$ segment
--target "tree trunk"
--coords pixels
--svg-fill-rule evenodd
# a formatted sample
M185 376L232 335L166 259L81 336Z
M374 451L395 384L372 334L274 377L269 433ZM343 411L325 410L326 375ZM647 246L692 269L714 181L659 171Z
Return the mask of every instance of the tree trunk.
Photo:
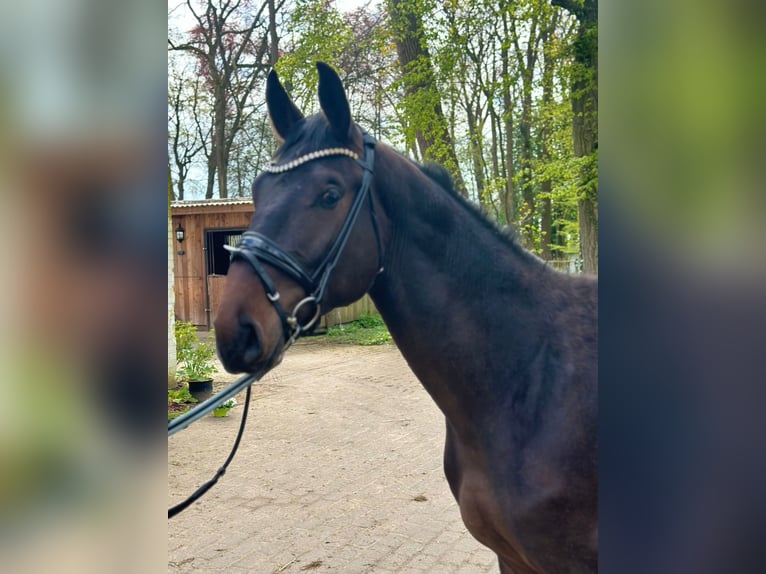
M522 50L519 44L519 35L514 25L510 26L517 59L517 66L522 80L521 113L519 125L520 139L519 162L521 171L520 175L521 189L524 206L521 223L522 238L525 245L530 250L534 249L538 229L535 216L536 206L534 189L531 174L533 156L532 141L532 96L534 73L537 57L539 13L535 12L529 21L529 27L526 50Z
M219 197L220 199L228 198L228 154L226 148L220 149L219 147L218 161L218 165L216 170L218 183Z
M514 151L513 144L513 103L511 91L511 84L509 60L509 32L507 11L503 11L503 30L505 38L502 44L501 53L503 93L503 113L506 143L505 156L505 175L506 181L503 205L507 224L511 225L514 221L515 212L513 155Z
M552 0L552 4L566 9L579 20L578 33L575 43L574 71L572 84L573 136L574 153L576 157L591 157L592 161L583 170L580 176L582 198L578 202L579 229L584 272L598 274L598 218L597 205L598 183L594 176L597 144L598 82L597 74L598 48L597 40L598 8L597 0L585 0L584 4L580 4L574 0Z
M502 177L500 166L502 160L500 150L502 142L500 134L499 119L496 112L490 101L489 111L492 137L490 149L491 159L491 175L493 183L486 200L488 205L492 208L495 221L502 221L498 208L498 204L492 194L497 190L497 182ZM499 198L501 206L502 204L502 191Z
M484 195L485 182L483 164L483 153L479 129L474 111L469 103L466 107L466 111L469 133L469 138L470 153L473 169L478 201L484 211L488 211Z
M552 260L552 251L551 247L553 240L552 234L553 230L552 217L552 184L549 177L541 181L540 206L540 238L541 255L544 260ZM542 99L543 109L547 110L553 103L554 63L548 51L545 49L558 22L558 18L554 14L551 20L547 22L542 31L541 38L543 45ZM551 161L551 155L549 149L549 139L551 135L551 126L548 117L541 120L540 133L541 151L540 155L541 163L547 166Z
M531 179L532 146L531 137L531 104L531 86L529 92L525 86L525 93L522 99L522 111L520 125L520 162L521 172L520 176L521 190L524 206L522 219L520 223L521 227L523 243L530 250L534 249L536 235L535 214L535 205L534 188Z
M269 20L269 30L270 40L269 59L272 69L276 64L279 56L278 39L279 40L276 23L276 15L275 0L268 0Z
M215 144L214 147L214 154L215 168L217 175L219 198L227 198L226 175L226 146L225 138L227 129L226 122L226 95L221 85L216 86L216 98L214 112L214 126L213 136Z
M541 237L540 242L541 256L544 260L548 260L552 259L551 245L552 225L552 203L550 195L551 193L551 180L546 180L541 183L540 214L540 229Z
M536 235L535 211L535 197L534 188L531 176L531 169L533 156L531 131L532 127L532 67L522 72L524 93L521 99L522 109L519 125L520 139L521 146L519 156L521 171L520 178L521 188L524 205L524 211L521 223L523 240L526 247L530 250L534 248Z
M216 155L214 150L210 154L207 159L207 181L205 198L208 199L214 198L213 197L215 187L216 177Z
M572 105L574 114L573 123L573 136L574 152L576 157L593 157L597 147L597 80L595 76L595 46L594 51L580 58L580 63L593 73L593 76L576 79L573 83L573 94ZM592 164L586 166L581 174L581 186L584 196L578 203L579 225L584 273L598 274L598 243L597 180L592 173L595 168ZM581 24L579 36L583 43L590 43L586 36L588 32Z
M490 149L492 164L492 179L499 179L500 175L500 167L499 148L498 143L499 139L498 128L498 118L491 101L489 103L489 113L492 139Z
M583 256L583 272L591 274L598 274L598 218L596 204L593 200L587 199L583 199L578 202L578 210L581 248Z
M442 107L440 95L437 87L431 59L423 32L422 15L415 0L388 0L389 14L405 89L405 108L408 122L414 129L414 136L423 158L441 163L450 173L457 189L462 195L467 196L467 190L461 174L455 148Z

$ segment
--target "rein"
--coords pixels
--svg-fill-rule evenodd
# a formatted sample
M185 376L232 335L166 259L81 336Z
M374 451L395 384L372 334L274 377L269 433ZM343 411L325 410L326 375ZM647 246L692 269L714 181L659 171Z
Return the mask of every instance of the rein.
M330 277L346 245L363 203L369 198L371 219L375 235L378 254L378 274L383 271L382 243L371 191L376 139L364 133L365 160L360 160L358 154L346 148L330 148L309 153L281 165L271 163L265 168L265 172L277 174L288 171L315 159L339 155L345 155L355 160L364 170L362 183L337 236L322 262L313 273L308 273L297 260L267 237L257 232L246 231L236 247L224 246L231 254L231 261L241 259L250 264L262 283L268 298L281 320L286 344L280 351L286 351L302 334L311 329L321 315L321 306ZM239 429L229 456L211 479L202 485L186 499L168 510L168 519L177 515L206 493L223 475L235 455L244 432L251 395L252 385L264 375L264 371L259 373L246 375L194 408L168 423L168 437L186 428L246 388L247 392ZM297 303L290 316L286 313L280 302L280 295L273 281L264 268L262 262L272 265L301 285L308 295ZM306 304L315 304L316 311L309 321L302 325L297 318L299 310Z
M175 505L168 510L168 519L173 517L184 510L203 495L218 482L219 478L224 475L229 464L233 460L243 435L251 396L252 385L257 379L252 375L247 375L223 391L212 397L196 408L180 416L191 414L200 409L200 413L187 421L184 425L172 431L169 423L168 436L186 427L212 410L228 398L222 396L232 389L237 388L229 397L245 386L247 387L245 403L238 433L231 451L224 463L210 480L203 484L193 493L182 502ZM179 417L170 422L174 422L182 418Z

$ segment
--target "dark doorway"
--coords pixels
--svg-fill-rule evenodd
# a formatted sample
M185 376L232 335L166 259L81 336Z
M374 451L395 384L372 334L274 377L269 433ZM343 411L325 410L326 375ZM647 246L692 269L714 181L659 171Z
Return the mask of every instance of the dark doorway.
M229 252L224 249L225 245L235 246L240 241L244 228L216 230L205 230L205 248L207 275L206 281L205 306L208 330L213 327L218 307L222 299L226 276L229 266Z
M227 275L229 264L229 252L224 249L224 245L236 246L245 230L245 229L216 230L206 230L206 261L208 275Z

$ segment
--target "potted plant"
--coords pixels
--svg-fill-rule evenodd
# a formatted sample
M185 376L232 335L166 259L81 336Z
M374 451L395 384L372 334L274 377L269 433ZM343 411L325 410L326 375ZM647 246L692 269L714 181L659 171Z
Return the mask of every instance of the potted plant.
M230 398L219 406L214 409L213 413L215 417L223 417L228 416L229 411L236 405L236 401L234 398Z
M176 322L177 358L178 362L177 377L182 381L187 382L192 395L212 392L212 375L218 371L213 362L216 352L215 346L210 343L200 341L196 333L196 327L190 323Z
M181 383L174 389L168 389L168 421L173 419L189 410L195 403L200 402L190 392L187 385L185 383Z

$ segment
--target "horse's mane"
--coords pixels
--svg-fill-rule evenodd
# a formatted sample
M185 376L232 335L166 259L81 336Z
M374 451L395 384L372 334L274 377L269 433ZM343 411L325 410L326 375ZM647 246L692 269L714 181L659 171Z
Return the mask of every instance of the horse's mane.
M527 250L521 245L517 231L509 226L501 227L492 220L475 204L458 192L454 185L454 181L446 168L439 164L427 161L423 163L414 162L420 170L424 174L440 188L451 196L471 217L475 221L491 232L507 246L531 260L542 263L543 261Z

